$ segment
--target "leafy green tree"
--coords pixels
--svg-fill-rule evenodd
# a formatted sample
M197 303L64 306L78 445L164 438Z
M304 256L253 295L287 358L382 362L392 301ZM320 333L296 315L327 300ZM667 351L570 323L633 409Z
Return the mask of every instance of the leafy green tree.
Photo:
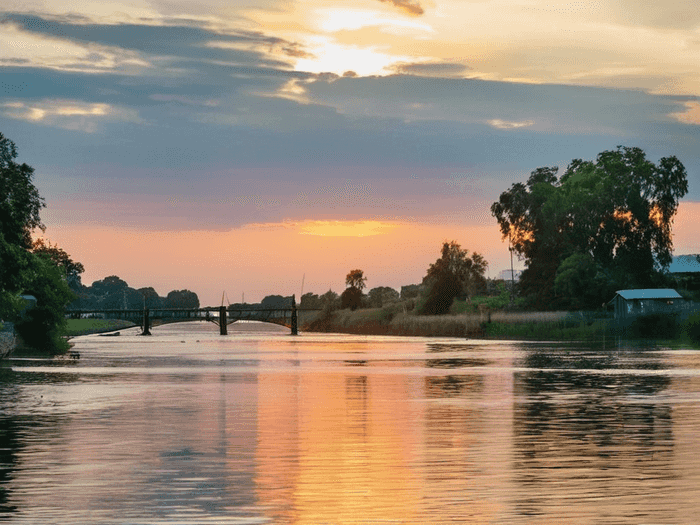
M26 285L29 267L31 263L31 254L19 245L10 243L6 241L4 235L0 232L0 320L14 320L22 306L23 302L19 297Z
M515 252L525 260L527 267L521 276L520 289L530 305L542 309L568 307L596 307L608 298L611 289L654 286L660 282L660 272L671 262L672 244L671 225L680 200L688 191L686 169L676 157L664 157L656 164L648 160L641 149L619 146L616 150L600 152L595 161L573 160L561 178L557 179L558 167L542 167L532 172L527 182L513 184L509 190L502 193L490 209L498 222L504 239L508 238ZM580 290L582 282L595 283L583 297L575 291ZM570 259L575 254L583 256Z
M79 290L81 287L81 281L80 276L85 270L82 263L74 261L67 252L60 248L57 244L53 244L40 238L34 241L32 247L32 253L44 255L54 262L58 267L62 269L66 275L67 281L72 290Z
M484 277L488 264L481 254L474 253L469 257L469 251L464 249L455 241L443 243L441 256L435 263L431 264L424 279L425 290L423 300L418 308L419 313L430 315L440 315L448 312L454 299L461 296L469 299L478 291L485 290L486 282Z
M37 305L27 311L23 318L17 322L16 329L26 345L36 349L51 352L63 351L68 349L68 345L61 337L65 330L66 321L65 316L65 307L75 297L67 282L64 269L56 265L50 257L44 254L30 255L28 267L25 273L24 293L34 296L37 300Z
M0 132L0 232L4 237L5 242L30 250L32 246L32 232L36 229L44 230L45 228L40 218L40 210L46 205L32 181L34 170L26 164L18 164L15 160L17 156L17 152L15 144Z
M58 255L69 257L58 246L41 247L33 254L32 231L45 228L40 218L40 211L45 205L32 181L34 170L29 165L16 163L17 152L15 144L0 133L0 317L17 322L15 328L26 344L41 350L53 352L68 348L61 336L65 323L65 307L74 297L67 283L66 269L51 256ZM24 302L19 298L20 294L34 295L38 304L19 317ZM78 263L73 263L76 269L83 266Z
M399 292L392 288L388 287L377 287L370 290L367 295L368 305L373 308L380 308L387 304L398 301L400 298Z

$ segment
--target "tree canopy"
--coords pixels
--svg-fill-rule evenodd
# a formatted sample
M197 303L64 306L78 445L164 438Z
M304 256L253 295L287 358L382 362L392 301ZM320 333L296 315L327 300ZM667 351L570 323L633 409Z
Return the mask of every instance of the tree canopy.
M419 312L424 314L435 315L443 314L448 312L455 298L462 296L468 299L477 292L485 288L486 282L484 277L488 264L482 255L475 252L470 256L468 250L464 249L455 241L443 243L441 257L431 264L423 281L425 288L424 300L418 308Z
M688 191L686 169L675 156L663 158L656 164L648 160L642 149L618 146L615 150L601 152L594 161L573 160L561 177L557 179L558 167L541 167L532 172L526 183L514 183L491 207L504 239L509 239L514 251L525 260L527 267L521 278L521 291L531 305L538 308L583 307L600 306L615 289L653 286L661 277L660 272L671 263L672 245L671 226L680 200Z
M66 253L55 245L33 244L31 233L37 229L45 230L40 218L40 211L45 205L32 181L33 167L16 162L17 152L15 144L0 133L0 318L15 322L15 328L27 345L47 351L54 351L67 348L67 344L60 338L65 321L64 309L73 297L67 281L67 271L81 273L82 265L71 260ZM37 300L37 305L23 314L20 294L34 295Z
M366 277L364 277L363 271L359 269L356 269L349 272L346 277L346 286L349 287L356 288L361 291L365 288Z
M362 299L363 295L362 291L365 287L366 276L364 277L363 271L359 269L353 269L346 276L346 285L347 287L340 296L341 302L341 308L349 308L353 310L362 307Z
M18 164L15 160L17 156L17 152L15 144L0 132L0 233L8 243L20 246L26 250L31 249L32 245L31 235L33 230L38 229L44 230L45 228L40 218L40 211L46 204L40 196L32 181L34 170L26 164Z

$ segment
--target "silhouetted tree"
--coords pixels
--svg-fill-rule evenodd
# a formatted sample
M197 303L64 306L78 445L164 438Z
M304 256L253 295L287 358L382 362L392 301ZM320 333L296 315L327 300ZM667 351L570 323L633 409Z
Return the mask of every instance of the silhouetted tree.
M395 289L388 287L377 287L370 290L367 295L367 301L369 306L375 308L380 308L385 305L400 300L400 294Z
M200 304L197 294L186 289L184 290L174 290L168 293L165 300L165 308L173 308L194 309L199 308Z
M486 282L484 276L488 264L481 254L473 253L470 257L467 250L462 249L458 243L452 241L443 243L441 256L435 263L431 264L424 279L425 291L425 298L418 311L423 314L436 315L447 313L456 297L463 296L469 298L478 291L485 290Z
M571 307L581 299L582 282L592 283L584 302L589 306L600 306L615 289L654 286L660 280L660 273L671 261L672 240L671 225L680 200L688 191L686 169L675 156L663 158L656 164L649 161L641 149L618 146L617 150L600 152L595 161L573 160L561 178L557 179L558 167L542 167L532 172L527 182L513 184L490 209L497 219L504 239L509 238L515 252L525 260L527 267L520 279L521 291L531 305L540 308Z
M362 270L356 269L349 272L346 277L346 288L341 295L341 308L348 308L354 310L362 306L362 291L365 287L366 276L365 278Z
M322 308L322 300L317 295L310 292L302 295L300 302L300 308Z
M137 290L145 300L145 307L150 309L155 308L161 308L165 300L157 294L156 290L152 287L145 287Z
M346 277L346 286L355 288L361 291L365 288L366 284L365 285L366 278L363 274L363 270L356 269L349 272Z

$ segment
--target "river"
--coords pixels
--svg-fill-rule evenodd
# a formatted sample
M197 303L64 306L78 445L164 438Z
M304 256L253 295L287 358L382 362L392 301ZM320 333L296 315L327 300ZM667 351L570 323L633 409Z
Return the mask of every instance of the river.
M290 337L287 329L258 323L235 323L223 337L214 324L194 322L157 327L152 337L139 337L136 329L124 330L119 337L87 336L73 339L80 359L10 359L0 363L0 522L18 524L377 524L382 523L593 524L691 524L700 523L700 350L623 344L539 343L312 334Z

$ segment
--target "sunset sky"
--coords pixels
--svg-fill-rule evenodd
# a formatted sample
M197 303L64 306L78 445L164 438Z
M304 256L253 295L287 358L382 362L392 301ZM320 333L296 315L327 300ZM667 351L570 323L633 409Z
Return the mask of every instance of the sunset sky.
M604 0L588 2L469 0L198 0L3 0L0 10L0 131L18 145L20 159L36 168L35 183L48 204L43 213L47 237L85 265L84 284L116 274L134 287L153 286L162 295L183 287L197 292L203 304L219 304L224 290L231 301L257 302L266 295L311 292L342 291L348 270L363 268L369 288L419 283L447 239L486 256L491 277L510 266L508 254L489 209L500 193L541 165L565 167L574 158L593 159L598 152L621 145L642 147L652 161L675 154L688 169L690 192L682 202L675 229L675 254L700 253L696 224L700 219L700 12L690 1Z

